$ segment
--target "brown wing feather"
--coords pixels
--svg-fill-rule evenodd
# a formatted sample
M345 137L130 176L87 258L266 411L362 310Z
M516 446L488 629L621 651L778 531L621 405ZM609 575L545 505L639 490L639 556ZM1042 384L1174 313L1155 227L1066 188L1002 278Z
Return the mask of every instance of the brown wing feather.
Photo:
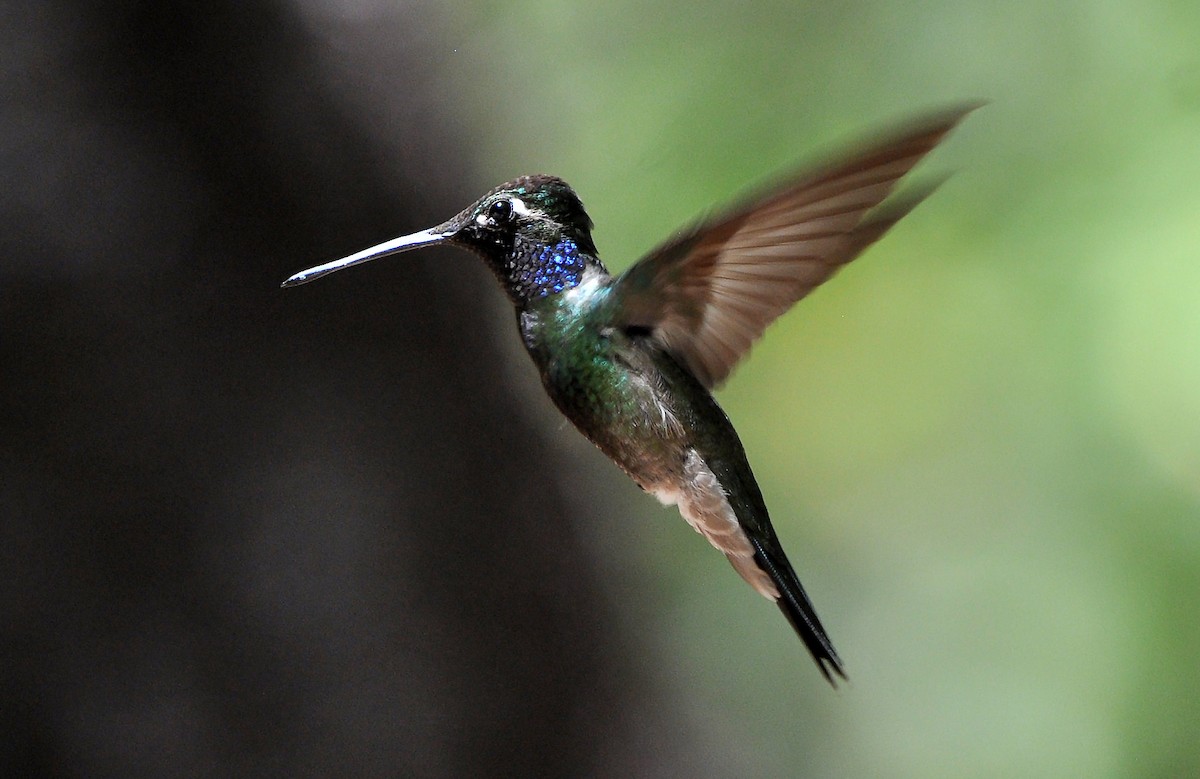
M613 290L623 324L651 330L664 346L682 360L706 387L721 383L770 323L875 241L929 192L878 208L901 180L973 107L940 114L867 146L864 150L816 172L804 173L720 216L701 222L653 251L619 277Z

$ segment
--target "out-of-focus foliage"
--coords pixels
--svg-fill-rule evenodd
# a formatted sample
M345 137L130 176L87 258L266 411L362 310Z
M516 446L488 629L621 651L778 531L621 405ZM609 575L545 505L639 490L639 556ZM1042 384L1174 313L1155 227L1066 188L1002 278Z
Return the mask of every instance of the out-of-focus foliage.
M1200 666L1194 657L1200 631L1200 376L1200 9L1189 3L730 4L726 5L492 3L455 18L439 70L479 143L478 186L533 170L556 172L574 183L592 212L601 253L619 270L684 222L766 176L925 109L965 100L989 100L916 175L956 171L940 191L867 255L776 325L720 395L747 447L783 539L848 664L852 684L836 694L827 690L775 610L758 601L675 516L631 495L629 509L647 520L605 519L602 533L640 533L645 566L660 574L658 650L686 702L711 736L713 754L733 754L747 775L942 776L1175 776L1200 774Z

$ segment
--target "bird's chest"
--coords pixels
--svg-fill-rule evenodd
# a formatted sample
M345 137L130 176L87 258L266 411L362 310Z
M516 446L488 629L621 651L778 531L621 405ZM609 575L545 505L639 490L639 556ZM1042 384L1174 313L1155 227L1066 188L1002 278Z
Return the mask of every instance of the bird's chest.
M559 409L588 438L639 482L654 481L664 469L673 470L681 459L684 435L671 397L649 355L622 332L586 317L572 316L570 311L542 311L522 313L520 324L525 345L538 368L546 391Z

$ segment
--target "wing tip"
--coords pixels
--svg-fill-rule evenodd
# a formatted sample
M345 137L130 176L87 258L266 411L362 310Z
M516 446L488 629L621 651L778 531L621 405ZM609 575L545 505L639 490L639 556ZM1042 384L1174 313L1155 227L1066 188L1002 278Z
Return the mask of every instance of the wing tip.
M946 172L924 180L911 186L905 186L903 190L889 197L869 212L852 232L854 240L851 246L848 259L852 259L867 247L879 239L898 222L910 213L937 190L952 176L952 172Z
M854 238L842 260L843 264L852 260L929 197L951 177L952 171L931 176L914 185L905 186L901 191L892 193L867 213L852 233ZM941 143L944 138L971 113L989 104L984 100L966 102L934 111L911 123L905 128L898 129L887 135L893 144L903 145L906 141L913 146L913 163L897 181L907 178L912 169ZM876 150L887 148L888 140L880 140Z
M931 131L935 131L939 128L945 128L947 131L963 121L968 115L990 103L986 99L976 99L952 103L931 109L910 123L909 128L914 133L924 127ZM903 132L905 125L901 124L899 131Z
M960 124L971 114L989 103L985 100L970 100L946 105L928 110L906 121L902 121L885 130L861 140L850 148L876 148L894 143L899 139L909 138L915 142L919 139L928 139L924 145L929 151L941 142L942 138Z
M967 118L972 113L985 105L985 101L970 101L928 111L905 122L901 122L881 131L843 147L852 151L839 158L835 155L824 169L826 174L838 174L848 170L868 168L891 161L910 160L896 180L904 177L944 140L946 136Z

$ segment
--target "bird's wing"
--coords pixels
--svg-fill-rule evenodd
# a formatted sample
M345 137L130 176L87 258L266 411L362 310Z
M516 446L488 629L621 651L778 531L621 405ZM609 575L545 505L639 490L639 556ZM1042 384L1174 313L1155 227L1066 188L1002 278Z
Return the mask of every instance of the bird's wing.
M890 135L833 164L801 174L723 214L700 222L645 256L615 280L613 301L620 324L651 333L708 388L720 384L771 322L860 253L929 194L930 188L880 206L897 184L974 106L938 114Z

